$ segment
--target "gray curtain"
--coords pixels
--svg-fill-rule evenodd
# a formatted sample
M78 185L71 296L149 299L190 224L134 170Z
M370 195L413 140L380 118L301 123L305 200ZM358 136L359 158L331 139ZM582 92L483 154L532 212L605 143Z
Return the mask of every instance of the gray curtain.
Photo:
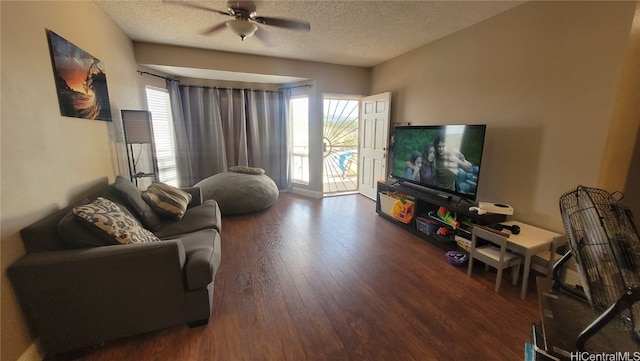
M183 187L189 187L193 184L193 175L191 167L189 145L185 127L184 116L178 82L167 78L167 87L170 99L170 103L173 121L175 138L175 151L177 170L178 186Z
M180 86L180 92L182 103L184 127L186 131L186 138L189 145L189 161L192 172L191 185L210 176L227 170L226 143L226 137L223 130L221 112L216 89L199 87Z
M283 92L251 91L246 93L247 99L247 144L250 166L257 166L265 169L278 185L280 189L290 188L288 146L285 98Z
M237 165L244 166L249 166L248 160L247 147L246 112L246 101L244 89L236 89L220 88L215 90L219 101L223 128L226 142L226 155L227 163L231 166Z
M290 178L288 168L288 145L285 96L282 91L272 91L184 86L179 86L179 96L182 112L182 117L174 117L174 124L181 121L182 125L176 124L176 136L179 128L184 129L185 140L176 144L187 144L188 148L184 156L178 156L178 168L182 169L181 162L189 162L190 178L186 184L192 185L205 178L228 170L229 167L237 165L263 168L281 190L290 187ZM175 93L170 91L172 106Z

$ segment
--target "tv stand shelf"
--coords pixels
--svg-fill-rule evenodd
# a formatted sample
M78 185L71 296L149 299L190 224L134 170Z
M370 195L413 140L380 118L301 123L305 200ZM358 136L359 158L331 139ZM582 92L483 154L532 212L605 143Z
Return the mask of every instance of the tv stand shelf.
M490 214L479 215L475 212L469 211L469 207L474 205L467 200L458 198L450 195L411 186L398 182L394 183L388 182L378 182L377 189L376 212L381 216L393 222L408 231L446 250L454 250L459 248L452 236L446 237L439 235L435 229L431 232L425 232L419 229L416 218L426 219L433 224L435 228L446 227L449 233L467 239L471 238L471 228L474 224L485 225L506 221L506 215ZM380 194L385 192L399 193L414 202L414 215L410 222L404 223L393 217L388 210L381 210ZM462 224L456 229L438 217L437 213L440 206L445 208Z

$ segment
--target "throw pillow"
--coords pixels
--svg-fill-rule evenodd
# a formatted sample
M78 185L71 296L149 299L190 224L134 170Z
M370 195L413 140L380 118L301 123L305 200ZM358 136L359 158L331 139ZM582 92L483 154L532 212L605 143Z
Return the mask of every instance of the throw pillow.
M111 238L122 244L137 243L145 243L159 241L159 239L149 231L141 227L135 218L128 214L110 200L98 196L96 200L88 204L75 207L72 211L74 215L88 226L91 230L107 239Z
M140 190L128 179L121 176L117 176L115 181L112 186L119 200L130 209L137 214L144 225L152 231L158 231L161 227L161 219L147 203L142 199Z
M191 194L173 186L158 182L154 182L149 186L147 190L142 193L142 197L152 209L159 213L167 215L177 220L179 220L183 217L192 198Z
M265 174L265 170L261 168L244 166L234 166L230 168L229 167L229 171L238 173L242 173L258 175Z
M115 245L120 244L114 238L105 236L104 232L97 234L99 232L93 232L80 220L73 214L73 208L90 203L91 202L87 199L69 209L68 213L61 219L58 225L58 233L68 247L72 249L98 247L108 245Z

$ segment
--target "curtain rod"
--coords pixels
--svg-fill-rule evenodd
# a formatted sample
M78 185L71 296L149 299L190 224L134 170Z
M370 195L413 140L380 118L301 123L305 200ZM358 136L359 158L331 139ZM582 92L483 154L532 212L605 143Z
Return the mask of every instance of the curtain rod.
M314 86L311 84L303 84L305 85L300 85L287 87L283 87L278 89L279 90L293 89L297 88L312 87Z
M175 81L179 83L180 81L176 79L171 78L162 76L144 71L141 71L137 70L137 72L141 75L147 75L155 77L160 78L167 80Z
M274 92L274 90L253 89L245 88L238 88L222 87L208 86L186 85L182 86L194 87L207 88L213 89L232 90L261 90L265 91ZM179 80L155 74L144 71L137 70L138 73L142 75L147 75L173 81L180 83ZM277 91L282 91L282 90L299 88L310 87L314 86L311 84L305 84L303 85L299 85L295 86L278 88Z
M211 86L207 86L191 85L185 84L187 85L180 85L183 87L190 87L206 89L227 90L236 90L251 91L255 91L274 92L275 93L280 91L282 89L274 90L261 89L241 88L221 87Z
M254 90L269 92L277 92L288 89L301 88L306 87L310 87L314 86L312 84L308 84L295 86L278 88L277 90L260 89L242 88L223 87L209 86L190 85L186 84L181 86L186 87L196 87L206 89L210 89L231 90L235 90L256 91Z

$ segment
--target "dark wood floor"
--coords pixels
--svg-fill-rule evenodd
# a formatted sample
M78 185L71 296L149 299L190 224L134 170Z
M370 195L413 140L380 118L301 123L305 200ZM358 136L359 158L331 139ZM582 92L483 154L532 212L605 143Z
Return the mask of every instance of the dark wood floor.
M284 193L271 209L257 214L224 218L222 235L223 255L216 282L212 317L208 325L196 328L179 327L109 343L84 354L80 359L89 360L431 360L523 360L525 342L530 341L530 325L540 318L534 281L525 300L519 298L520 287L504 281L500 293L494 293L495 271L484 272L483 267L477 268L473 278L466 277L466 268L458 268L447 263L442 250L375 214L375 202L359 195L353 195L314 199Z

